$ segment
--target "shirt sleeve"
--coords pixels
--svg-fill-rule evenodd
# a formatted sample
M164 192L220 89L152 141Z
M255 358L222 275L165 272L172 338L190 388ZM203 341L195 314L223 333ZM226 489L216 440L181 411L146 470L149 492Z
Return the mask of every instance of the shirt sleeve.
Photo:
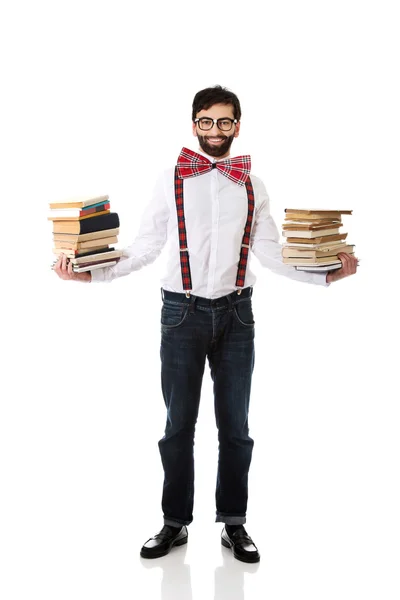
M102 268L91 271L92 282L110 282L116 278L128 275L128 274L152 263L160 254L167 240L167 233L169 214L169 210L166 197L164 180L164 173L158 179L154 187L152 196L143 213L138 233L135 239L131 245L123 249L123 253L119 261L115 266Z
M250 238L250 248L263 266L268 268L276 274L283 275L297 281L329 287L330 284L326 282L327 273L314 273L297 270L294 266L283 263L282 256L282 246L279 242L279 233L276 225L270 213L270 205L269 198L264 185L259 179L257 185L259 197L256 206L254 221Z

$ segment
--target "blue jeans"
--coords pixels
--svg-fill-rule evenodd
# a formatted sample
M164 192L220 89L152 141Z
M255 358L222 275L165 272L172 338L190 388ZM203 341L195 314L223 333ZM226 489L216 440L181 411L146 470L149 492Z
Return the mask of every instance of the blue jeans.
M206 357L209 362L213 384L216 423L218 430L219 451L216 490L216 521L231 524L245 524L248 494L248 475L254 442L249 436L248 417L252 372L254 367L254 320L251 300L252 288L248 287L239 295L235 292L214 300L162 290L163 300L161 315L161 372L162 390L167 411L165 434L158 444L164 471L162 506L165 524L177 527L190 524L193 519L194 485L194 438Z

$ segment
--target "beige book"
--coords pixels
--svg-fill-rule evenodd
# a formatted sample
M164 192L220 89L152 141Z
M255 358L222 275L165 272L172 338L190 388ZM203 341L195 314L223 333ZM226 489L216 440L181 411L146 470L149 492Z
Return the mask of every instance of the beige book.
M287 237L308 238L316 238L320 236L327 235L334 235L339 233L339 228L331 228L333 229L313 230L289 230L283 231L283 236Z
M108 259L113 259L118 258L122 256L122 250L114 250L114 251L92 254L87 256L76 258L71 259L72 265L78 265L82 263L96 262L101 261Z
M54 238L54 244L56 248L66 248L82 250L87 249L95 249L96 247L107 245L113 244L118 242L118 236L112 236L114 237L101 238L90 240L83 242L73 242L62 240L60 241Z
M96 269L108 267L113 266L117 264L117 261L107 261L109 262L98 264L96 264L89 266L82 267L76 266L73 267L73 271L77 273L95 270Z
M282 256L287 257L312 258L317 257L336 256L340 252L349 253L349 254L354 252L354 245L345 245L341 247L331 248L326 248L322 250L318 249L310 250L306 249L290 248L292 247L283 248L282 252Z
M303 258L295 257L283 257L282 259L284 264L288 264L302 266L313 266L321 264L338 264L342 262L335 256L331 256L329 257Z
M119 228L112 229L104 230L100 231L96 231L84 234L66 233L61 233L53 232L53 239L59 241L71 241L80 243L85 241L98 239L110 237L119 235Z
M64 221L80 221L106 214L110 214L110 210L103 210L105 211L95 212L91 214L83 216L72 217L72 216L65 217L59 216L48 216L48 220L55 222Z
M318 230L325 229L342 226L342 222L338 221L330 221L329 223L317 224L301 221L303 222L295 222L285 223L282 225L282 229L285 230L297 229L302 230Z
M287 243L291 244L292 243L301 243L305 245L312 245L321 243L325 243L333 242L337 240L346 240L348 233L342 233L335 235L326 235L317 237L312 239L292 237L287 237Z
M65 199L48 204L51 209L68 208L81 208L109 200L109 195L104 195L102 196L77 196L67 199Z
M87 249L81 249L59 248L53 248L53 253L57 255L62 254L60 253L64 254L69 258L75 258L77 254L87 251L88 252L90 251L103 250L109 247L106 245L104 246L98 246L93 248Z
M321 249L321 250L330 248L334 249L346 246L346 242L327 242L323 243L283 243L282 245L283 247L301 249L306 249L310 250L317 249ZM314 240L309 240L312 242Z
M340 216L337 218L321 219L322 218L314 219L304 217L300 218L290 217L285 217L284 224L305 224L320 225L324 225L341 222Z
M311 215L316 215L324 217L324 218L344 214L352 215L352 210L327 209L292 209L286 208L285 211L286 214L303 214L308 216Z
M315 221L322 221L335 219L336 220L341 220L341 213L327 213L325 216L320 213L311 214L303 213L285 213L285 220L305 220L314 222Z

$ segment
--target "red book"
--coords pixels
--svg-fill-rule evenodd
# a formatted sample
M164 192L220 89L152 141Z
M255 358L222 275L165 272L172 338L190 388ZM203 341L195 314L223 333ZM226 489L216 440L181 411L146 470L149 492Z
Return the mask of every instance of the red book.
M105 203L105 204L94 206L96 207L91 207L83 209L79 211L79 216L83 216L110 209L110 203Z

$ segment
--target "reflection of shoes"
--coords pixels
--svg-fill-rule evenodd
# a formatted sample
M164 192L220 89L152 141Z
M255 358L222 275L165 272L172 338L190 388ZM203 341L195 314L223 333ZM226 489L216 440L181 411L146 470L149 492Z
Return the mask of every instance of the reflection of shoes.
M156 558L167 555L173 546L179 546L187 543L188 535L186 525L177 531L177 528L173 528L165 524L161 531L152 538L151 538L141 547L140 555L144 558Z
M244 527L240 526L235 532L229 535L224 527L221 536L221 542L223 546L232 549L234 557L239 560L244 562L253 563L260 561L260 555L257 548L252 540L248 535Z

